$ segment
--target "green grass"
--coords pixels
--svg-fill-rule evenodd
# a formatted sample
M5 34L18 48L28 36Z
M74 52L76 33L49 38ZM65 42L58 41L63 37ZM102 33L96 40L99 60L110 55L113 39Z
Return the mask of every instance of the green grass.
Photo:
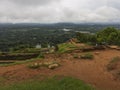
M40 53L38 57L39 58L45 58L44 54L42 53Z
M64 44L60 44L58 45L59 49L58 52L61 53L69 52L70 51L76 49L76 46L72 44L68 43L62 43Z
M39 60L43 60L40 58L34 58L30 59L22 61L18 61L13 63L7 64L0 64L0 67L5 67L14 65L25 64L31 62L33 62Z
M55 77L53 78L52 78L40 81L36 80L31 81L27 82L18 83L13 85L7 86L0 86L0 90L96 90L94 89L89 85L85 84L83 81L76 79L68 77L61 78L57 78Z
M79 55L78 54L74 54L73 57L74 58L79 58Z
M25 49L21 49L16 51L12 51L12 52L19 53L40 53L41 49L33 48L23 48Z
M81 59L93 59L94 57L95 56L91 53L86 53L82 55L81 54Z

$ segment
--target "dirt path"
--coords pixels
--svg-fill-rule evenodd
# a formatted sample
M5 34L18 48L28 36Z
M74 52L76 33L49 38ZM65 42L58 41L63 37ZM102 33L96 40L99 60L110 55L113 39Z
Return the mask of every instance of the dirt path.
M102 90L120 90L120 81L115 79L115 78L111 73L106 70L106 66L111 60L111 58L118 56L120 56L120 51L112 50L107 50L103 51L99 51L100 53L99 55L95 55L95 56L94 60L86 60L74 59L72 55L74 53L70 54L61 55L63 56L55 59L58 61L60 61L60 62L62 66L54 70L50 70L46 68L42 68L34 70L27 68L26 65L18 65L6 67L0 67L0 76L8 79L8 81L15 81L28 79L33 78L39 75L46 75L50 76L59 75L72 76L80 79L96 87L97 89ZM49 56L45 59L48 60L53 60L54 58L50 56ZM79 54L81 53L76 53Z

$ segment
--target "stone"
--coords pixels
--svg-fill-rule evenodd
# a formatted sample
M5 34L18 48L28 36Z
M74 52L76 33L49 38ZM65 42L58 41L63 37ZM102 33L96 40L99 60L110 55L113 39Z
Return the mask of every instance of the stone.
M54 69L60 66L58 65L60 64L52 64L47 67L50 69Z

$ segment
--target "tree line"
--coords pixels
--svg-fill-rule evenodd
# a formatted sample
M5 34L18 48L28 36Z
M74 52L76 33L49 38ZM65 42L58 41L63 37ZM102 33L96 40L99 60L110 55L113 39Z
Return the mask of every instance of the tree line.
M100 31L98 31L98 32L94 34L88 33L79 33L81 32L76 33L76 37L79 41L79 42L83 43L96 44L100 44L115 45L120 45L120 30L117 29L113 27L108 27Z

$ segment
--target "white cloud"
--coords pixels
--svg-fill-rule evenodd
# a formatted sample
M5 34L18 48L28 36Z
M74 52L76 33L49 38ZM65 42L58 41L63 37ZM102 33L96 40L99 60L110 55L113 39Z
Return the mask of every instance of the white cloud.
M37 22L44 23L61 22L120 22L120 5L119 7L120 1L116 0L0 0L0 22Z

